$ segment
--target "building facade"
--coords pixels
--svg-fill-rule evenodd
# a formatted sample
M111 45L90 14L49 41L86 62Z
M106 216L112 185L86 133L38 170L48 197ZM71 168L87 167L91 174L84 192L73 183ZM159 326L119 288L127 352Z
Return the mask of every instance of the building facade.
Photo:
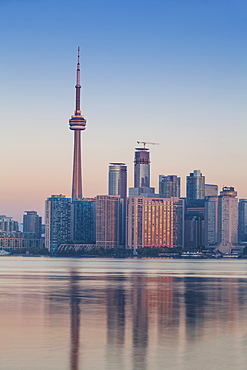
M45 207L45 226L46 224L45 233L45 246L51 253L55 253L60 244L65 244L72 241L72 226L71 199L64 196L65 195L59 194L61 195L53 195L46 200Z
M238 226L239 242L244 243L246 243L247 241L247 199L239 199L238 210Z
M19 231L19 228L18 221L16 221L12 220L12 217L8 217L5 215L0 215L0 230L8 232L17 231Z
M190 173L190 175L186 177L186 195L187 203L188 205L195 200L204 199L205 195L205 176L203 176L200 170L194 170L194 172Z
M218 241L218 196L206 196L205 199L205 246L216 245Z
M134 165L134 188L130 188L129 191L129 197L138 196L140 195L145 196L153 196L155 189L151 187L150 186L150 156L149 149L147 148L136 148L135 152Z
M25 211L26 215L23 215L23 232L26 233L34 233L35 237L38 239L42 238L41 237L42 231L42 217L39 216L36 211Z
M212 184L205 184L205 197L209 197L209 196L213 197L217 197L218 195L218 185Z
M231 248L233 245L238 243L238 199L236 198L237 194L233 187L223 187L218 200L218 243L222 246L228 246Z
M167 198L176 197L180 198L180 177L179 177L176 175L169 175L165 176L163 175L159 175L159 196L162 197Z
M96 244L96 202L95 198L84 198L80 200L79 199L72 202L72 230L73 228L72 238L74 243L87 244Z
M98 195L96 198L96 247L103 247L104 249L117 248L120 246L120 228L121 224L120 209L121 200L120 195Z
M137 249L147 247L167 247L171 248L177 246L182 247L183 239L182 235L183 233L183 212L182 205L178 198L171 198L167 199L163 198L149 198L141 196L137 197L129 197L127 200L127 241L126 245L127 249L132 249L135 253Z
M108 195L120 195L121 198L125 200L123 201L126 202L127 192L127 167L125 163L111 163L109 164L108 185Z

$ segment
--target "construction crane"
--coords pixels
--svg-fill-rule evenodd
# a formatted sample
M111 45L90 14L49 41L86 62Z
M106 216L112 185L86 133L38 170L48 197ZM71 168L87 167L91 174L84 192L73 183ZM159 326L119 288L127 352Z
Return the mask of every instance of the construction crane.
M137 141L137 144L143 144L144 145L144 149L146 149L146 144L155 145L159 145L159 143L145 142L143 142Z

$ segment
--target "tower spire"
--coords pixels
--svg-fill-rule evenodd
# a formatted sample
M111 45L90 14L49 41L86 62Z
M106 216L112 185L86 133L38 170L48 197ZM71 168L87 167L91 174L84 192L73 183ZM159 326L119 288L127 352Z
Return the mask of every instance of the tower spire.
M77 76L76 74L76 103L75 110L74 114L69 121L70 129L74 131L74 151L73 166L72 189L72 201L82 197L82 191L81 158L81 130L85 130L86 122L85 117L81 114L80 105L80 91L81 87L80 82L80 49L78 46Z

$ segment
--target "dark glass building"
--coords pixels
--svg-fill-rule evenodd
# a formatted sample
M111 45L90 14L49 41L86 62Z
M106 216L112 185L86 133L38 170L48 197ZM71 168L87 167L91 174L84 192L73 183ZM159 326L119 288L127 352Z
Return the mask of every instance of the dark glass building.
M46 226L45 231L45 246L51 253L55 253L58 247L62 244L66 244L72 241L72 232L71 221L72 223L71 214L71 199L64 196L65 195L53 195L46 200L45 209L45 222Z
M73 232L72 238L74 243L87 244L95 244L96 240L96 207L94 198L82 198L84 199L79 199L72 202Z
M32 233L34 234L34 238L40 239L41 238L42 230L42 217L39 216L36 211L25 211L26 215L23 215L23 232L26 233Z
M205 195L205 176L203 176L200 170L194 170L194 172L190 173L191 174L185 178L187 179L186 186L186 191L187 205L196 200L203 199L204 199Z
M247 199L239 199L238 210L238 216L239 214L238 223L238 228L239 238L239 242L247 242Z

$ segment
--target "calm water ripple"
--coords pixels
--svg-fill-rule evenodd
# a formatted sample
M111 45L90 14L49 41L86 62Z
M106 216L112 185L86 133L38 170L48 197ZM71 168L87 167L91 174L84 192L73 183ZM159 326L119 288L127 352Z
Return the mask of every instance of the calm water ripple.
M185 370L223 369L246 370L247 363L247 260L205 260L201 261L161 259L77 259L18 257L0 257L0 323L1 327L0 346L0 370L45 370L115 369L152 370L166 369Z

